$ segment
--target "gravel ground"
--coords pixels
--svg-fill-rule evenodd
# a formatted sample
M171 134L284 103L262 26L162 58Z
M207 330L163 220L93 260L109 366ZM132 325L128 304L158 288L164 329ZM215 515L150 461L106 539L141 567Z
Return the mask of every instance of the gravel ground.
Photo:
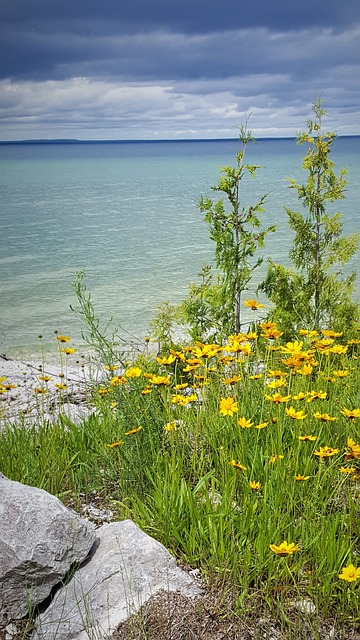
M71 419L77 421L88 417L93 410L89 400L89 392L91 387L89 367L82 367L64 366L62 371L58 365L47 365L43 368L38 362L23 362L10 359L0 355L0 429L7 424L14 424L21 416L25 424L32 425L40 419L51 420L58 415L59 410ZM36 388L46 388L46 393L35 393ZM67 389L58 389L57 384L67 384ZM43 376L51 378L46 381L38 379ZM99 374L95 372L93 379Z

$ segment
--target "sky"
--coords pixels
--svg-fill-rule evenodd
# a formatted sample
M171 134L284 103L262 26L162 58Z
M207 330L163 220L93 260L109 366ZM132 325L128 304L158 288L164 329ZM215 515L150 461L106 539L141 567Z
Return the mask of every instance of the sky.
M236 138L239 126L249 116L249 126L256 137L293 136L305 127L314 101L321 95L327 113L326 128L343 135L360 135L360 0L21 0L0 0L0 140L60 138L124 140L141 139Z

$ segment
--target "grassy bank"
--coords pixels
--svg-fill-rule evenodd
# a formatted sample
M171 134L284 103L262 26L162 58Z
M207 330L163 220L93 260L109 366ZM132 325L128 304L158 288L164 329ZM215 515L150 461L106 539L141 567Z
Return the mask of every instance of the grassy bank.
M198 344L175 347L159 357L142 355L124 369L107 370L103 383L92 387L92 397L98 413L77 425L59 416L55 423L41 422L30 428L19 423L0 432L0 468L7 477L46 489L79 510L88 503L113 511L116 519L131 518L145 531L159 540L184 564L199 569L205 583L216 588L236 616L271 615L288 628L289 638L296 620L306 620L315 629L319 620L335 620L354 629L360 624L359 592L360 576L360 446L359 369L360 339L346 341L330 330L317 334L301 330L296 340L283 345L273 323L254 324L254 332L230 336L226 345ZM66 383L61 391L66 399Z

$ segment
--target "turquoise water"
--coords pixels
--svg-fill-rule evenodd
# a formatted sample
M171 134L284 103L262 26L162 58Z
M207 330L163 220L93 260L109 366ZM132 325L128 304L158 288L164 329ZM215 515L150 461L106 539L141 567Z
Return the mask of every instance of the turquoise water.
M213 259L213 247L196 203L201 195L212 195L210 187L217 182L219 169L226 164L232 165L239 145L236 141L206 141L63 144L34 144L0 145L0 184L1 206L0 229L0 352L9 354L30 353L37 348L37 335L42 334L46 343L52 342L54 329L79 339L81 326L69 308L76 303L71 284L74 274L83 268L86 272L86 281L98 314L103 320L110 317L141 340L148 332L149 323L161 301L179 302L186 294L188 282L195 279L201 265ZM248 149L248 161L262 166L255 180L248 178L244 184L244 201L251 204L263 193L269 193L263 224L277 223L278 229L268 242L264 253L286 263L291 240L283 206L298 206L295 192L287 187L286 177L302 178L300 166L305 149L292 140L259 140ZM349 166L347 198L336 205L343 215L345 232L359 229L360 175L360 137L340 138L335 142L333 156L337 168ZM253 297L260 273L248 295ZM357 267L358 260L353 260L352 268Z

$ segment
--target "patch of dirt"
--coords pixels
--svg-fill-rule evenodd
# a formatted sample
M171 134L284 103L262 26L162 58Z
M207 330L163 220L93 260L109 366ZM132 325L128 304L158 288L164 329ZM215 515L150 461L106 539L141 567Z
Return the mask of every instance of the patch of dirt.
M236 622L223 620L212 611L211 605L204 600L188 598L178 593L167 593L161 592L152 598L140 609L139 613L133 616L119 626L117 631L111 636L111 640L199 640L222 640L228 638L233 638L237 640L251 640L251 636L245 632L241 632L235 628Z
M241 619L233 614L230 609L227 614L220 610L215 598L207 597L196 599L188 598L178 593L168 593L160 592L146 603L139 612L120 625L108 640L360 640L360 633L351 629L339 628L329 620L321 624L315 623L318 629L314 631L301 615L294 619L290 625L282 629L279 624L267 617L255 611Z

